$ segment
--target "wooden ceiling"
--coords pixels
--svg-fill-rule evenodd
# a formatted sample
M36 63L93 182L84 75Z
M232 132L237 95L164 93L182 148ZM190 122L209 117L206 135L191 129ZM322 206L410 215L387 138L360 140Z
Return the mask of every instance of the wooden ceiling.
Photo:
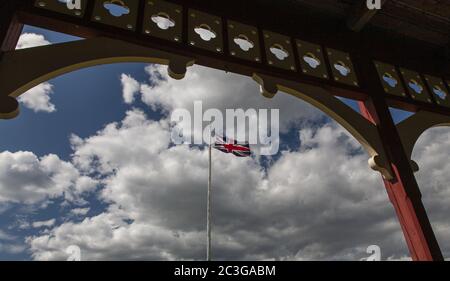
M403 43L407 48L412 45L416 48L420 48L429 50L442 60L450 62L450 0L382 0L383 6L381 10L368 11L366 7L366 0L226 0L171 0L179 3L188 2L194 5L212 12L229 14L242 21L246 20L252 23L260 23L262 27L269 26L273 29L277 28L280 33L295 34L301 35L307 33L312 37L316 37L322 41L327 40L331 33L335 39L341 37L343 42L350 31L361 34L361 38L376 38L373 40L386 40L378 43L389 44L394 41ZM359 28L355 28L355 21L359 24Z
M7 0L16 10L18 22L85 38L108 37L195 59L197 64L250 76L257 73L294 81L299 81L332 89L335 95L360 100L366 100L368 93L387 92L388 105L413 111L421 109L448 114L450 110L433 100L415 100L404 92L395 93L380 87L379 80L383 83L386 72L399 81L394 75L402 69L415 71L416 79L428 77L442 80L430 86L441 84L446 88L450 83L450 56L444 54L449 42L447 10L450 3L417 1L405 3L398 0L382 0L384 7L378 11L366 9L366 0L176 0L160 2L176 7L169 11L171 18L176 19L177 33L158 36L146 26L146 11L157 2L142 0L127 0L127 4L134 3L130 16L135 18L118 22L116 17L98 14L105 11L101 6L104 0L90 0L83 11L84 17L41 8L37 0ZM237 25L221 23L230 22L248 26L241 32L259 35L252 39L264 52L252 57L238 58L227 42L233 44L231 30ZM321 60L327 68L317 76L305 74L301 65L302 45L293 40L301 40L315 45L314 50L328 55ZM221 40L210 44L201 45L192 32L197 24L193 19L202 14L202 22L216 27L215 32ZM277 65L269 58L275 35L290 55L287 65ZM352 65L357 78L344 84L340 76L333 75L333 79L328 79L338 63ZM374 61L378 62L377 69L371 69ZM400 86L406 87L406 83L395 83ZM417 73L427 76L417 78ZM336 58L337 51L342 55ZM376 91L371 88L381 88Z
M446 46L450 45L450 0L385 0L381 10L376 12L374 16L367 22L367 26L370 26L379 28L424 41L435 45ZM331 16L345 20L352 16L359 11L358 6L365 4L366 0L291 0L293 4L314 9L319 13L325 13Z

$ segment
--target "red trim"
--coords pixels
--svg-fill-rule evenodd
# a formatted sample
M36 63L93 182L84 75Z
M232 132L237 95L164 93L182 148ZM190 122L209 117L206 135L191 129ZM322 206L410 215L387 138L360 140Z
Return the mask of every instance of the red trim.
M402 161L394 158L398 157L398 153L394 154L391 150L403 151L402 147L398 148L392 143L385 143L385 147L390 155L391 166L395 176L394 180L390 181L383 179L389 198L395 209L407 244L413 261L429 261L444 260L429 221L424 207L422 203L420 191L411 168L404 166L401 173L394 161ZM369 107L363 102L359 102L361 114L368 120L378 125L375 111Z

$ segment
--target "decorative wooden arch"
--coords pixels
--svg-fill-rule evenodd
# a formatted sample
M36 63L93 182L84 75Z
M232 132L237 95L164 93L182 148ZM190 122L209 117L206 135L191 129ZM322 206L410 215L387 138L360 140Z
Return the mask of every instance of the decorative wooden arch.
M279 90L300 98L327 113L351 133L362 145L370 156L369 165L381 173L389 198L395 209L413 260L444 260L421 200L421 193L414 176L417 166L411 159L412 150L419 136L428 128L435 126L448 126L450 122L450 71L448 59L437 58L430 46L417 40L394 37L387 33L374 31L358 33L376 13L359 4L346 24L352 31L342 28L339 22L326 17L315 17L305 10L301 17L297 15L274 16L270 7L264 7L259 0L249 0L246 14L228 7L243 1L230 0L223 4L205 0L124 0L119 2L128 5L129 13L123 17L113 17L103 10L103 0L85 0L80 10L68 10L57 0L0 0L0 119L13 118L19 114L18 96L34 86L54 77L80 68L101 64L130 61L155 63L168 65L169 75L177 80L183 78L188 66L197 64L253 77L261 86L263 95L270 98ZM85 40L21 50L14 50L24 23L85 38ZM396 126L389 111L390 106L418 112ZM163 31L152 25L151 18L155 13L169 17L176 28ZM210 42L200 40L194 29L202 26L214 27L216 38ZM254 48L248 52L243 52L232 42L237 36L252 41ZM362 115L355 112L334 96L358 100ZM290 55L284 60L277 60L270 49L276 45ZM307 54L321 62L320 67L308 68L303 60ZM412 78L426 91L421 95L413 92L407 87ZM442 98L434 90L437 85L448 95ZM315 32L309 31L311 22L315 23ZM347 75L340 74L339 68L347 69Z
M419 111L413 115L408 118L397 124L397 129L400 137L402 141L406 156L410 159L412 167L414 171L418 171L419 167L417 163L411 158L414 147L417 141L424 132L429 129L435 127L450 126L450 117L445 115L424 111Z
M4 100L18 97L33 87L58 76L79 69L97 65L124 62L144 62L168 65L168 75L175 79L182 79L185 75L188 66L193 66L195 59L176 55L166 52L144 47L118 40L101 37L91 39L18 50L4 54L0 68L0 95ZM253 79L262 85L263 95L270 98L274 96L278 90L288 93L307 102L328 114L352 134L361 144L370 156L369 165L375 170L379 171L387 179L393 178L375 125L371 123L332 95L325 88L273 78L264 75L254 74ZM15 118L19 113L18 104L14 102L14 106L5 111L0 112L0 118ZM23 68L23 65L34 65L35 67Z
M194 59L180 56L161 51L148 48L118 40L101 37L89 39L33 48L18 50L4 54L0 66L0 101L10 101L0 103L9 105L0 109L0 118L15 118L19 113L18 104L10 98L16 98L30 89L44 82L63 74L76 70L96 65L124 62L144 62L168 65L168 72L170 76L175 79L180 79L184 77L187 67L193 65ZM22 67L25 65L33 65L36 67Z

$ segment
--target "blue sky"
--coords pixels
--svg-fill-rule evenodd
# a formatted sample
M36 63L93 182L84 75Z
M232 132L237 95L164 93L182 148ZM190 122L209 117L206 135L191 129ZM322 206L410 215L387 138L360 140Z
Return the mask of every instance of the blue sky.
M81 137L89 136L108 123L114 120L121 120L125 115L126 105L122 102L120 76L122 72L131 73L144 81L143 64L133 63L125 63L121 64L99 66L73 72L56 78L50 81L54 86L51 101L57 106L57 110L51 114L37 113L21 105L21 114L16 119L0 122L0 129L9 134L3 134L0 143L1 150L18 151L33 151L36 155L41 157L50 153L57 154L61 159L69 160L72 152L69 140L69 136L74 133ZM67 210L60 207L61 200L58 200L47 209L30 212L26 210L22 211L23 206L18 205L3 213L0 222L0 229L6 229L19 218L23 216L30 220L44 221L58 214L61 217L67 214ZM58 43L79 40L79 38L59 33L47 31L36 27L26 26L22 32L41 34L52 43ZM0 259L30 259L28 253L24 252L17 255L0 252ZM90 206L93 214L96 208L102 208L102 204L93 198L93 202ZM13 233L24 237L34 233L32 229Z
M55 153L67 160L71 152L68 137L72 132L82 137L88 136L96 131L104 125L114 120L119 120L124 117L127 105L122 102L120 78L122 73L129 73L139 81L148 79L142 70L144 64L136 63L120 63L122 64L104 65L80 70L52 79L50 83L54 85L54 91L58 94L52 95L52 103L58 104L58 110L51 115L43 114L36 114L25 107L21 107L21 113L18 118L0 123L1 128L10 132L1 139L3 150L30 150L41 156L51 153ZM64 34L53 32L30 26L26 26L23 32L42 34L51 44L79 40L79 38ZM395 122L402 120L411 114L397 109L391 109ZM354 109L358 110L356 102L351 100L342 98L343 101ZM142 106L140 108L152 114L148 107ZM33 142L28 141L33 138Z
M73 72L49 81L53 86L53 92L50 97L57 110L53 112L36 112L22 105L20 115L12 120L0 121L0 131L5 132L0 139L0 151L8 151L14 153L21 151L30 151L40 159L50 154L55 154L64 162L74 166L81 174L107 181L99 184L95 190L80 195L86 201L82 204L67 201L62 195L44 201L49 205L43 207L41 202L34 204L3 202L0 209L0 234L8 234L4 240L0 235L0 245L23 245L23 250L9 251L0 246L0 260L10 260L46 259L49 255L52 259L62 259L61 249L52 248L51 242L45 247L37 237L53 237L56 244L67 245L71 240L62 234L62 229L76 233L80 228L98 224L98 218L115 221L121 215L115 208L126 210L131 214L129 218L123 219L126 223L117 227L118 231L129 231L130 240L136 239L137 243L146 243L133 236L132 227L162 228L166 231L173 232L182 237L201 235L201 227L188 227L157 217L156 213L172 215L172 211L164 209L152 200L159 195L152 194L148 200L156 206L150 210L145 209L133 210L134 206L127 201L120 201L125 197L133 195L134 190L140 190L136 186L128 187L132 178L121 184L119 175L128 169L128 165L119 163L113 172L104 173L89 157L108 157L109 151L98 153L94 142L111 133L103 128L107 125L117 121L117 128L112 130L114 134L127 132L128 128L125 122L132 112L137 120L142 117L139 112L143 112L148 120L163 120L165 117L159 109L177 102L166 100L165 91L170 91L176 82L169 81L143 90L142 85L152 86L151 72L144 70L146 64L132 63L98 66ZM290 177L278 177L276 172L286 166L292 166L298 158L304 157L305 161L313 166L323 160L322 155L334 150L333 145L340 154L335 159L348 159L348 165L355 168L344 169L347 163L342 164L343 172L333 166L329 168L330 179L325 182L317 168L296 180L300 182L306 177L317 178L313 183L324 198L322 202L326 203L330 195L330 187L338 193L346 194L357 189L361 181L363 186L376 187L376 193L370 190L363 194L347 195L363 198L370 201L368 206L383 206L379 212L375 207L367 214L368 222L364 222L364 212L350 219L344 210L340 214L341 207L348 203L345 199L333 203L337 214L334 223L341 225L336 228L336 241L329 238L327 234L316 229L303 233L304 237L313 236L324 242L319 244L307 238L299 244L289 245L298 248L292 253L284 248L272 233L269 226L263 231L252 233L256 228L249 228L252 224L248 223L248 234L265 233L269 246L265 247L258 244L258 250L253 253L245 254L250 249L239 251L239 247L222 237L218 246L221 258L265 259L269 258L288 259L358 259L364 257L365 245L370 245L375 240L389 248L389 257L402 258L407 253L392 209L382 188L379 176L368 168L366 162L367 158L354 140L345 136L341 129L318 111L302 103L298 110L306 113L299 118L295 108L286 109L286 115L295 116L297 121L282 134L282 152L270 162L255 163L232 160L230 168L249 169L255 184L255 193L266 185L283 187L283 182ZM82 248L90 259L179 259L200 258L201 247L187 238L187 244L193 243L189 250L173 247L166 240L153 242L152 246L168 243L167 247L148 255L142 254L136 255L130 250L116 253L114 250L102 248L95 251L86 246ZM136 98L132 104L125 103L123 97L123 74L128 75L141 85L142 99ZM27 26L23 32L43 35L51 43L65 42L78 39L73 37ZM345 229L359 229L358 227L366 229L361 233L352 233L358 237L358 244L351 247L340 240L345 240ZM219 205L217 216L221 218L219 210L223 211L223 218L237 216L242 205L230 210L226 205ZM305 197L293 202L286 203L286 209L292 204L298 205L313 199L319 193L309 189L304 191ZM48 221L52 219L56 220L50 227L17 227L22 222ZM194 73L213 73L210 78L220 84L227 76L216 71L195 68ZM287 220L280 228L280 233L300 226L290 224L296 216L286 213L282 218ZM96 171L84 173L74 157L74 149L78 157ZM245 78L230 76L234 86L247 89L250 82L243 82ZM80 206L89 208L88 212L82 216L69 215L72 209ZM393 109L393 117L397 122L405 118L409 113ZM348 182L341 179L350 177L350 174L361 180L347 190ZM86 141L75 148L71 144L72 133ZM218 228L229 229L235 224L219 219ZM370 232L370 223L377 223L384 226L381 231ZM247 238L239 231L227 233L229 237ZM304 213L314 209L314 204L310 206L306 203L300 208ZM277 97L276 104L289 104L291 100ZM124 137L127 143L120 145L133 146L136 139L129 139ZM144 122L145 126L130 121L134 126L146 128L153 125ZM241 183L228 179L233 187L240 188ZM110 246L120 250L122 245L120 241ZM344 100L351 107L356 108L356 102ZM260 168L266 168L266 174L260 177L259 172ZM37 241L32 245L25 241L28 237ZM153 218L150 222L142 219L143 214ZM314 221L309 221L305 217L302 223L314 225ZM254 214L247 221L261 220ZM191 206L196 206L196 200L204 201L193 197ZM190 153L201 155L201 151L193 149ZM274 209L280 208L279 213L288 212L274 204ZM227 198L236 196L225 192L223 196ZM289 200L280 194L276 193L280 200ZM79 244L88 243L79 238L75 239ZM235 192L246 194L244 189L239 189ZM157 101L149 101L153 96L153 90ZM104 165L118 160L114 157ZM393 240L397 243L395 247L389 245ZM203 218L193 215L194 221ZM121 193L123 188L129 188L127 192ZM175 210L184 212L174 204ZM246 243L258 243L256 239ZM115 235L116 228L112 228L111 232ZM276 221L277 214L271 213ZM167 202L174 200L164 197ZM172 152L168 149L160 153ZM180 206L185 203L176 201ZM274 202L267 202L271 207ZM123 183L120 189L115 188ZM284 183L287 187L292 183ZM139 153L131 161L138 157Z

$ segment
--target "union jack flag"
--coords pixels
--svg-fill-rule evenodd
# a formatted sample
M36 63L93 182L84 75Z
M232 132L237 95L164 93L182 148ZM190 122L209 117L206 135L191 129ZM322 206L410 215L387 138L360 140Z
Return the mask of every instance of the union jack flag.
M251 156L251 152L249 143L247 142L243 143L239 143L235 140L225 138L227 137L222 137L216 136L215 141L213 148L217 149L225 153L231 153L238 157L247 157Z

